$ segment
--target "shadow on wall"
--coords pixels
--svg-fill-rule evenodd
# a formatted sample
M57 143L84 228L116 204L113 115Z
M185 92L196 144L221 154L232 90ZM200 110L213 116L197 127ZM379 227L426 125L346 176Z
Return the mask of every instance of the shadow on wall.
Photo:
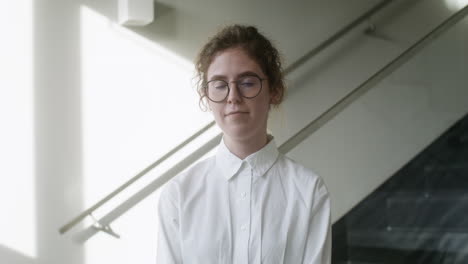
M15 264L31 264L35 263L34 259L29 258L15 251L0 245L0 254L2 262L2 263Z
M200 31L199 28L187 31L182 28L182 26L178 27L178 23L183 24L187 17L179 17L181 16L180 12L176 12L174 7L164 3L154 3L154 21L148 25L144 26L126 26L124 27L134 32L144 38L150 41L161 45L182 57L191 60L194 55L193 51L198 49L191 42L181 41L181 35L184 34L183 39L187 38L186 34L193 34ZM118 7L117 3L111 4L105 1L98 1L82 0L81 5L89 8L102 15L113 22L118 22ZM200 26L192 23L191 27L198 27ZM196 36L191 36L188 38L196 38ZM180 32L182 30L185 32Z
M127 27L138 34L153 42L158 43L164 42L166 40L175 39L177 36L177 15L174 8L164 4L159 3L155 3L154 8L154 14L155 20L151 23L143 27L139 26L131 26ZM182 54L178 53L181 55L186 55Z
M83 209L82 146L81 107L82 85L81 81L80 34L80 4L73 1L57 1L34 1L33 20L33 54L34 96L35 174L35 183L36 195L35 199L37 235L36 241L37 249L37 260L33 263L44 264L83 264L84 250L82 245L75 245L66 237L59 234L58 227L77 213ZM15 264L21 262L5 262Z

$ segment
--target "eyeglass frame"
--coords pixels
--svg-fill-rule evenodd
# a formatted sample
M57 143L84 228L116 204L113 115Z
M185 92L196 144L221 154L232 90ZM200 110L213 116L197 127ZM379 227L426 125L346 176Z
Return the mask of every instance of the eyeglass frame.
M261 92L263 88L263 81L269 79L267 78L262 78L259 76L255 74L249 74L240 77L236 80L229 82L226 81L221 79L214 79L209 81L204 85L205 93L206 97L211 101L215 103L220 103L226 100L228 97L230 93L231 87L230 89L229 83L235 82L236 84L235 86L239 94L242 98L251 99L252 99L258 96ZM244 96L240 91L239 86L239 78L243 78L244 77L255 77L259 79L260 81L260 87L259 91L255 96L249 97ZM208 96L208 92L207 91L209 87L208 86L209 82L220 81L225 82L228 89L228 91L225 97L221 100L217 101L213 100Z

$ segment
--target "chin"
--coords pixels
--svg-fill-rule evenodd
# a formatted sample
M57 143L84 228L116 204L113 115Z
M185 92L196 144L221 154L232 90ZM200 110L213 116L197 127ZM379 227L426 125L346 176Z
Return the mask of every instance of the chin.
M251 137L254 133L251 132L255 131L251 128L247 126L238 126L234 127L227 127L224 129L223 130L224 134L225 134L234 139L245 139Z
M231 139L242 140L246 140L256 136L256 132L254 131L258 131L256 129L251 127L246 126L244 127L238 127L232 128L232 127L225 130L223 130L224 134L231 138Z

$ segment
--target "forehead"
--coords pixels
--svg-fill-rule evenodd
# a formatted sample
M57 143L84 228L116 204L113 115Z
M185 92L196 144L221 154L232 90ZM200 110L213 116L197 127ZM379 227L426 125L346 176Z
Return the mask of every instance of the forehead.
M234 78L241 74L245 72L251 72L255 73L260 76L263 76L264 74L260 67L258 63L247 54L243 49L239 48L232 48L220 52L215 55L207 71L207 79L210 80L214 76L220 76L226 78Z

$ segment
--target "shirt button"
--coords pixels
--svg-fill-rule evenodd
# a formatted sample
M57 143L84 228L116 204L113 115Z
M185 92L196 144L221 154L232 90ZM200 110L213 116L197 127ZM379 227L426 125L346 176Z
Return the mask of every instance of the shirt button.
M241 226L241 230L244 231L246 230L246 225L244 224L242 225Z
M245 198L246 196L246 192L242 192L241 195L242 198Z

